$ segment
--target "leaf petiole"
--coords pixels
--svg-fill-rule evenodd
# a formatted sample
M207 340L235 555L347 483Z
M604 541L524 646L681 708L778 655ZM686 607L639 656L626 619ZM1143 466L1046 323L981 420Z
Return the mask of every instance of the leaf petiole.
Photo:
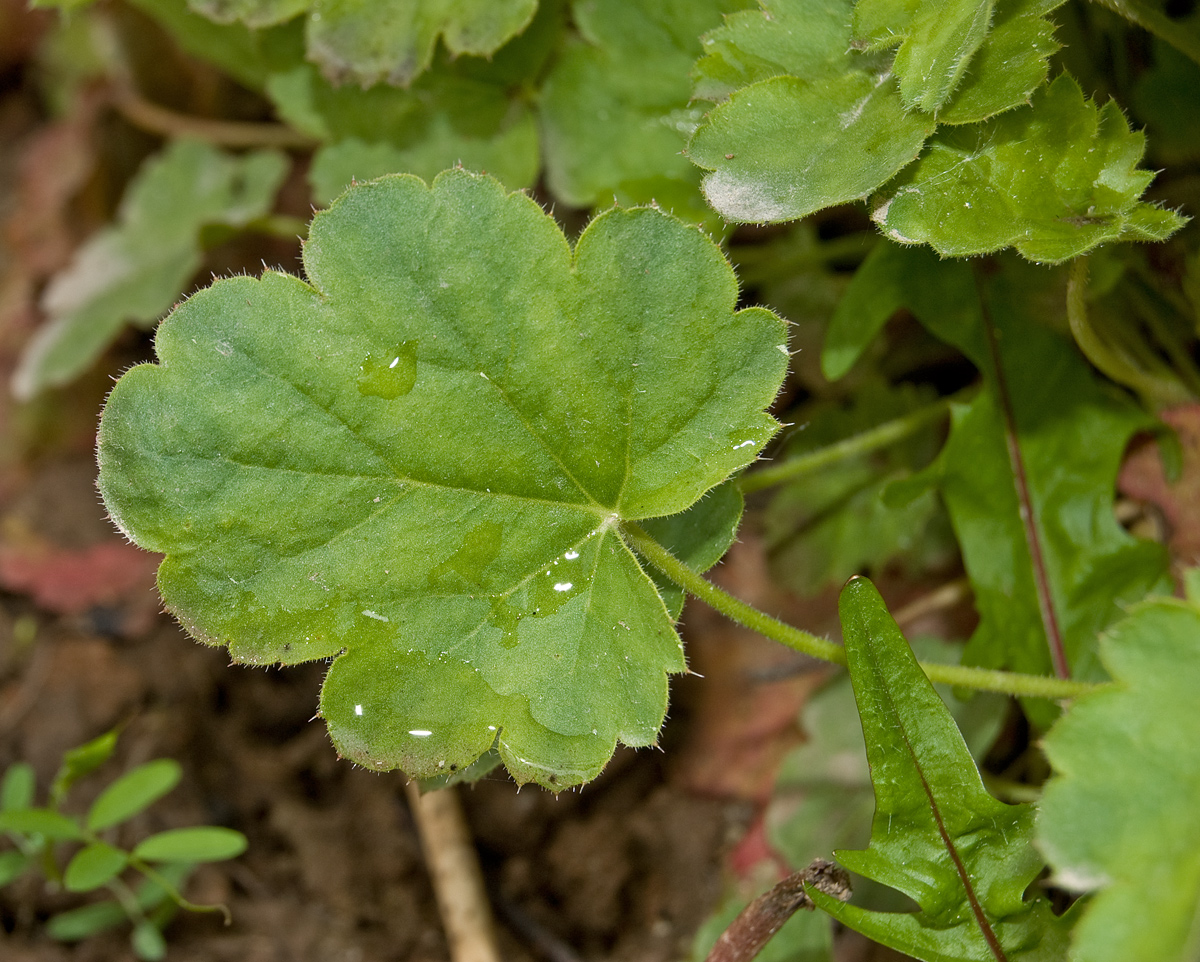
M842 646L780 621L739 600L711 583L678 559L633 522L624 522L621 527L626 542L670 580L726 617L792 649L821 660L842 665L846 665L846 655ZM920 666L931 681L974 690L989 691L1020 697L1059 699L1073 698L1099 688L1102 684L970 667L921 662Z

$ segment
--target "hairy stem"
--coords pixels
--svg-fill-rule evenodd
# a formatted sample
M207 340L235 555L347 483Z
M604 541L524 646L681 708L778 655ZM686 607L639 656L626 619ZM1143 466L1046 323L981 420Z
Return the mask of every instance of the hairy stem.
M963 400L966 395L974 392L973 388L922 407L903 416L819 449L755 471L740 478L738 484L744 494L791 481L840 461L885 447L914 434L923 427L944 417L952 403Z
M735 598L705 579L677 558L635 523L625 522L622 529L626 542L674 583L730 619L792 649L821 660L842 665L846 664L846 654L842 646L784 623ZM921 662L920 666L932 682L1022 697L1061 699L1073 698L1099 688L1103 685L1056 678L960 666Z

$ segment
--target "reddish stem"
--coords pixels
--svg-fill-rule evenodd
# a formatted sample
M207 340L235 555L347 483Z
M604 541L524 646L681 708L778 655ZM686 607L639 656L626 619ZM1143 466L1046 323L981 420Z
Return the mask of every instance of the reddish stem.
M1030 556L1039 608L1055 673L1060 679L1070 678L1070 670L1056 613L1029 486L1018 438L1012 403L1003 369L996 334L982 286L977 276L981 314L992 364L998 398L1004 420L1005 439L1019 503L1019 513L1023 524Z

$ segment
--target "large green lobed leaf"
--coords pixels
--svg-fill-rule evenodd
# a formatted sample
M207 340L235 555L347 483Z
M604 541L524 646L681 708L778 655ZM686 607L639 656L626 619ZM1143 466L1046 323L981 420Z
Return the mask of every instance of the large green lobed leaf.
M478 175L449 170L428 187L414 176L394 176L354 188L314 219L303 259L310 283L279 273L220 281L182 305L159 329L158 364L134 368L116 385L101 422L100 487L115 520L141 545L167 554L158 578L165 603L196 636L254 664L334 657L320 705L338 749L365 765L424 777L463 769L495 744L513 775L559 788L596 775L618 742L652 743L665 713L668 673L684 670L683 653L664 602L621 538L620 522L680 513L756 455L777 425L763 410L777 391L787 363L782 320L761 308L736 311L737 281L719 249L698 231L655 209L613 210L593 220L573 249L536 203Z
M1043 740L1055 773L1046 786L1038 821L1038 844L1054 870L1056 882L1077 891L1096 890L1074 932L1071 958L1077 962L1123 962L1134 959L1192 962L1200 956L1200 739L1195 703L1200 684L1200 610L1195 603L1163 598L1139 605L1101 639L1101 659L1118 684L1078 699Z
M1043 868L1032 846L1033 807L1003 804L988 794L953 717L922 671L874 586L864 579L855 579L844 588L839 604L848 665L865 738L876 802L870 842L866 850L836 852L839 861L852 871L900 890L919 904L916 913L883 913L866 910L810 890L815 903L844 924L886 945L929 962L1062 959L1068 924L1054 916L1046 899L1025 899L1025 891Z

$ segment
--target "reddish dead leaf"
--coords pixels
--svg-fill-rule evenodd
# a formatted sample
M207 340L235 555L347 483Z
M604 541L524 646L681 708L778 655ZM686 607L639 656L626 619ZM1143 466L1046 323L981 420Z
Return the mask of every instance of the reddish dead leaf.
M149 598L154 598L155 572L161 558L124 542L113 540L76 550L62 549L32 535L18 536L0 541L0 587L11 592L29 595L44 610L60 614L78 615L98 606L112 606L131 601L140 606Z
M1157 444L1149 443L1141 446L1130 455L1123 466L1118 479L1118 490L1127 497L1155 505L1162 513L1170 527L1170 546L1174 554L1186 564L1200 564L1200 404L1189 404L1161 412L1160 417L1176 431L1182 448L1182 470L1179 478L1173 485L1166 480Z

